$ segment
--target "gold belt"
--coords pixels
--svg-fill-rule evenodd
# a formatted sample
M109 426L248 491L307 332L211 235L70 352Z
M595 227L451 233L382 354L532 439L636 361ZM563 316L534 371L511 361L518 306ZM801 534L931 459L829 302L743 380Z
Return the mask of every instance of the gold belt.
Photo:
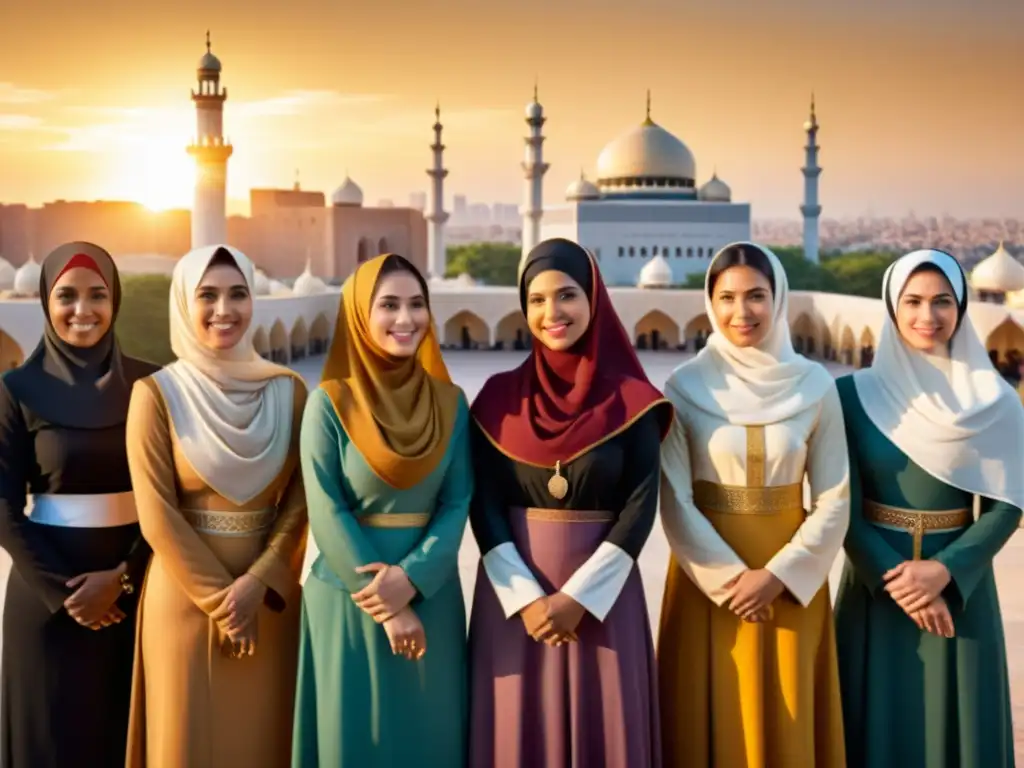
M616 517L611 511L578 510L541 508L530 507L526 508L513 508L525 512L527 519L540 521L573 523L577 522L584 523L599 522L603 523L615 521Z
M723 485L697 479L693 484L693 497L695 506L703 512L770 515L788 511L803 510L803 484L799 483L781 486L768 486L758 487Z
M357 517L359 524L366 527L392 529L421 528L427 526L432 516L428 513L373 513Z
M209 534L228 536L245 536L261 532L267 529L273 524L276 514L276 508L258 510L240 511L225 511L186 509L180 510L183 516L196 531Z
M973 524L973 512L966 508L936 511L907 509L883 504L865 499L863 503L863 515L868 521L901 529L911 534L913 538L913 560L921 560L923 534L927 532L935 532L953 530Z

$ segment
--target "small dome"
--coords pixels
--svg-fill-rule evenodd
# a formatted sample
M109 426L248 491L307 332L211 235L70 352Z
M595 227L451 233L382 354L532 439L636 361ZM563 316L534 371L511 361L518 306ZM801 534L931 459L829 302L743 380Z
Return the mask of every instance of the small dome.
M345 181L334 191L331 197L333 206L363 206L363 192L359 186L346 175Z
M270 295L271 291L270 285L270 281L266 273L259 269L255 270L255 277L253 289L254 295L261 296Z
M525 117L528 119L535 119L543 116L543 106L535 100L527 104L525 108Z
M214 73L220 73L223 68L219 59L208 50L202 57L199 63L198 68L200 71Z
M1007 293L1024 289L1024 266L1005 250L1004 246L1001 241L996 251L990 256L980 262L971 273L971 285L975 290L993 293Z
M306 266L303 272L295 281L292 290L293 295L314 295L326 293L326 284L321 280L312 274L311 267L311 261L307 259Z
M581 171L580 178L570 183L566 190L565 196L568 201L596 199L600 198L601 194L599 188L594 184L586 179Z
M623 188L633 191L641 191L646 186L673 188L691 188L696 175L694 156L688 147L675 136L655 123L648 117L644 122L623 134L605 146L598 158L598 184L603 191Z
M698 196L700 200L710 202L731 202L731 189L726 183L717 177L716 172L709 181L702 185L699 191Z
M288 295L292 292L287 286L279 281L271 279L269 282L269 294L273 296Z
M0 257L0 290L12 290L14 283L16 273L15 269L7 260Z
M13 288L16 293L23 295L38 295L41 272L41 268L31 256L28 261L16 270L13 281Z
M645 288L659 288L671 286L673 278L672 270L668 262L662 255L659 254L654 257L641 269L638 282L638 287Z

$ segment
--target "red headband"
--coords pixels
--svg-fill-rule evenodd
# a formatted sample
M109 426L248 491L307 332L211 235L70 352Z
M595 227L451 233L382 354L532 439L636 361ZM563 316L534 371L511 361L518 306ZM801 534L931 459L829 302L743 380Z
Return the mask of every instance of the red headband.
M93 271L103 279L106 285L106 278L101 271L93 258L86 254L82 253L77 253L69 260L54 280L54 284L65 273L72 269L79 268L84 268Z

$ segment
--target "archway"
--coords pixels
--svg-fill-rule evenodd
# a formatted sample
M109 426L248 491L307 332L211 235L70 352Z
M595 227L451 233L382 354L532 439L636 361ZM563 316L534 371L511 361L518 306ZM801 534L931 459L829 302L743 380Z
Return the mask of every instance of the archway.
M24 362L24 356L20 347L14 339L5 332L0 329L0 372L7 371L17 367Z
M522 312L517 311L507 315L497 324L495 339L495 346L503 349L524 350L528 348L531 343L531 334Z
M844 364L850 366L855 365L855 352L856 354L855 343L856 345L854 334L849 326L844 326L842 331L839 352L839 361Z
M872 331L869 327L865 327L861 335L859 342L859 354L858 367L863 368L870 367L873 361L876 345L874 336Z
M390 249L388 241L386 237L380 237L378 244L378 254L382 254L389 253Z
M309 336L304 319L300 317L294 325L290 335L290 348L291 360L300 360L306 357L308 348Z
M289 341L288 334L282 322L278 319L273 325L269 334L269 338L271 353L271 360L278 363L285 364L289 363Z
M674 350L678 348L680 342L678 325L669 317L659 310L651 310L635 325L634 334L637 348L648 348L652 350ZM641 339L647 341L645 345L641 345Z
M255 332L253 338L254 347L257 353L262 357L270 360L272 356L268 332L262 327L258 327Z
M994 353L994 364L1001 368L1016 367L1020 358L1024 353L1024 330L1012 318L1008 317L991 331L986 340L986 347L990 353L990 357ZM1010 373L1017 374L1004 369L1004 375Z
M357 253L357 263L362 263L367 261L374 256L370 252L371 248L369 240L365 238L360 238L358 242Z
M822 350L821 355L824 360L835 360L835 353L832 334L827 326L822 326L821 331L821 344Z
M700 351L706 343L708 337L712 332L712 327L709 319L704 312L689 321L685 327L684 332L684 342L688 350L694 352ZM694 342L692 348L690 344L691 339Z
M815 323L807 313L801 313L791 327L791 332L793 347L797 352L809 357L816 354L817 344Z
M444 345L464 349L472 349L487 348L490 344L490 335L488 327L480 317L467 310L463 310L456 314L445 323L444 332Z
M326 354L329 348L330 334L330 324L325 313L320 313L314 319L309 332L309 355L316 355Z

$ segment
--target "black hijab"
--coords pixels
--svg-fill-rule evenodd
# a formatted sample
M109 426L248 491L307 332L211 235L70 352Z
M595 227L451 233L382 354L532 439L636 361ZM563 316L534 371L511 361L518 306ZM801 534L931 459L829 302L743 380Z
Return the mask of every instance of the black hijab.
M42 340L24 364L4 376L4 383L13 396L39 418L56 426L89 429L105 428L125 423L133 380L126 375L114 328L121 302L121 288L116 267L110 254L99 246L85 242L72 242L60 246L48 255L41 265L39 295L46 323ZM78 266L88 267L99 273L109 289L113 306L110 328L94 346L87 348L73 346L61 339L54 328L48 305L51 292L64 270Z

